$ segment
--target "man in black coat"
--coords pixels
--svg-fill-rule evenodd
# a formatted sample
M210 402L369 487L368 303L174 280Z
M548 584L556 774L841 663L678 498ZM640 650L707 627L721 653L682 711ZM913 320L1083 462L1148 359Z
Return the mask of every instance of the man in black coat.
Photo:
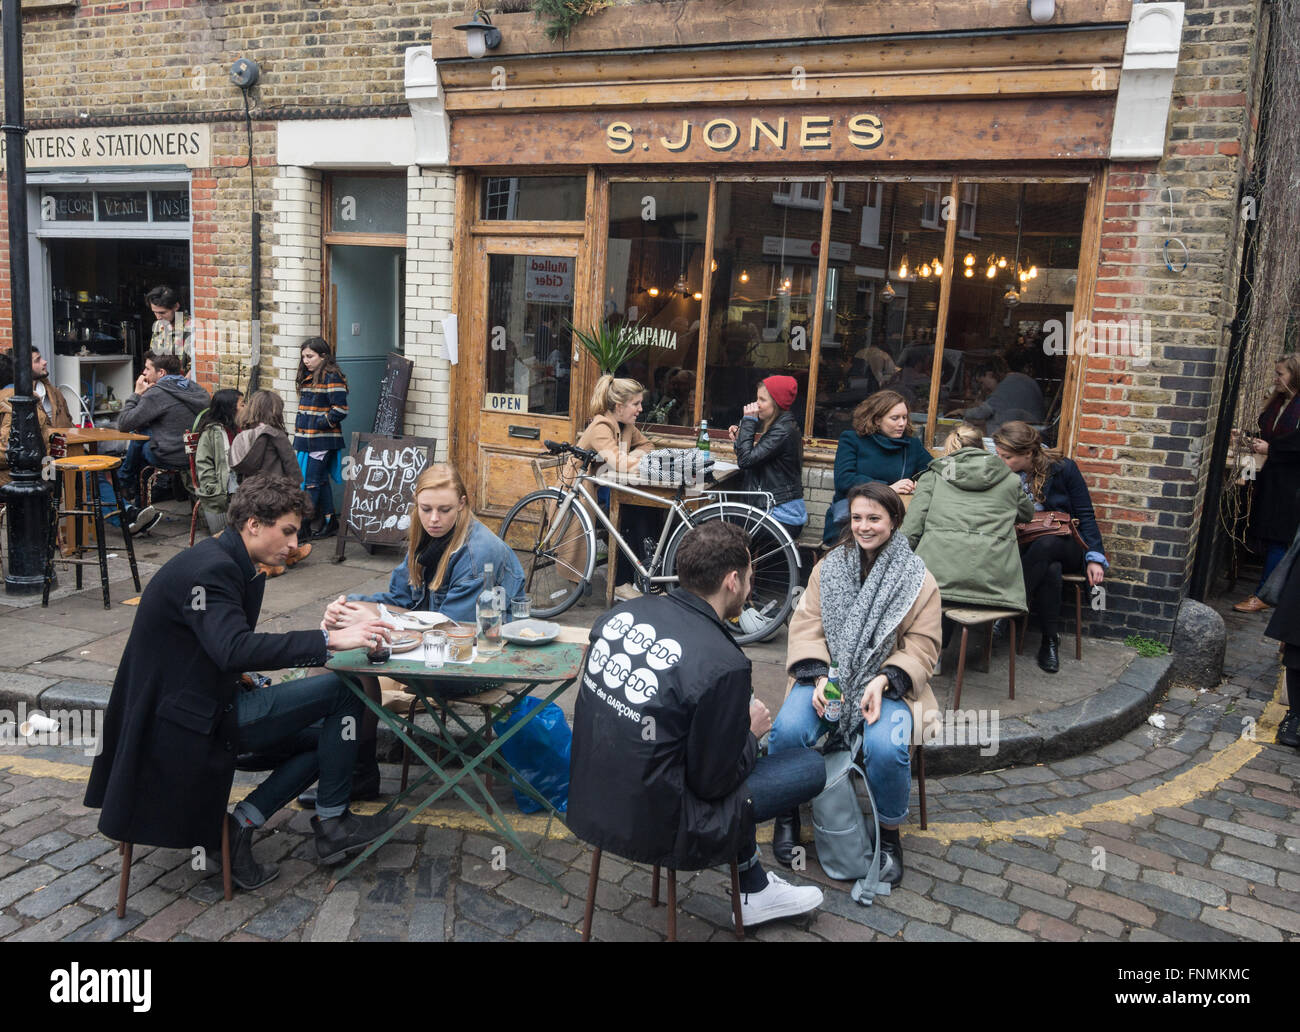
M722 622L739 616L751 589L752 569L747 537L737 525L712 520L687 533L676 556L680 588L667 596L644 596L608 611L593 629L574 717L567 824L580 839L632 860L688 871L737 859L744 924L752 925L813 910L823 902L819 888L792 886L761 866L754 825L800 806L823 790L824 759L811 749L796 749L756 760L757 738L771 727L771 715L761 702L751 699L751 665Z
M103 809L98 828L111 839L174 848L219 848L222 819L231 821L232 878L246 890L270 880L278 871L251 858L253 830L319 777L319 802L312 822L320 861L333 864L378 838L398 816L360 818L347 810L362 704L335 673L251 689L240 683L243 672L324 665L331 650L355 648L389 637L390 625L374 622L333 631L318 629L275 634L255 634L265 583L256 564L282 565L310 506L297 484L283 477L261 476L248 479L230 499L227 530L166 562L144 591L107 708L102 753L94 761L84 805ZM226 807L239 753L271 754L281 758L270 775L227 816Z

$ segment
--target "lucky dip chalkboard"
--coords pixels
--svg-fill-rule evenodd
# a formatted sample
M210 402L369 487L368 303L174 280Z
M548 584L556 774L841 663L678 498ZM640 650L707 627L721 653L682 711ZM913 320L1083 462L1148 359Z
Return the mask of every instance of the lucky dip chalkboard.
M350 453L343 462L344 496L335 560L343 560L346 539L356 540L370 551L376 545L405 545L408 539L413 488L421 472L432 463L437 443L429 438L352 433Z

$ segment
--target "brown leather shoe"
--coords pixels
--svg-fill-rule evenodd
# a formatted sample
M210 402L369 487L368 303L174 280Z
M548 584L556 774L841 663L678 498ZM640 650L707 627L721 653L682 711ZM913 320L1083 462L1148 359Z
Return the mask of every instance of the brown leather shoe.
M284 574L286 570L286 566L272 566L258 562L258 570L269 578L276 577Z
M1253 595L1234 605L1233 609L1238 612L1247 613L1256 613L1272 607Z
M306 558L311 554L313 547L311 543L306 543L297 547L288 554L285 561L285 565L290 568Z

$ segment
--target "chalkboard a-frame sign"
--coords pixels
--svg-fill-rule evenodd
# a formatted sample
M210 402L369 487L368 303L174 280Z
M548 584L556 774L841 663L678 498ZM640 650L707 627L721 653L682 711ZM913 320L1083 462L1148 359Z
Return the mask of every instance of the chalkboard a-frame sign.
M405 546L408 540L410 513L414 486L421 472L432 463L436 450L436 442L431 438L352 433L349 456L344 465L344 499L334 561L343 561L346 539L358 540L370 553L376 545Z
M373 429L374 434L401 435L403 430L404 410L414 363L396 352L389 352L386 367L379 385L376 414Z

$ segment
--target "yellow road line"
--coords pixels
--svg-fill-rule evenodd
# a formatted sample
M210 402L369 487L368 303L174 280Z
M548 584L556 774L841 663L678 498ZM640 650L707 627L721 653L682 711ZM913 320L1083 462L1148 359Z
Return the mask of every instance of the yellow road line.
M1241 738L1193 768L1156 787L1136 795L1098 804L1077 814L1062 814L993 822L936 823L926 831L909 827L907 835L930 839L944 844L971 839L989 841L1022 837L1049 837L1090 824L1109 821L1124 823L1163 807L1177 807L1211 791L1221 782L1228 779L1262 751L1285 711L1281 704L1282 678L1279 674L1278 690L1256 723L1254 739ZM90 768L10 753L0 753L0 773L78 782L87 781ZM492 833L492 826L475 812L445 807L431 807L415 817L412 823L478 833ZM571 837L566 827L558 820L552 820L548 834L546 817L538 815L509 814L510 824L518 832L529 832L556 840ZM358 813L375 813L383 804L373 802L354 805ZM235 786L230 797L238 801L252 790L252 786ZM760 841L770 841L770 827L760 828Z

